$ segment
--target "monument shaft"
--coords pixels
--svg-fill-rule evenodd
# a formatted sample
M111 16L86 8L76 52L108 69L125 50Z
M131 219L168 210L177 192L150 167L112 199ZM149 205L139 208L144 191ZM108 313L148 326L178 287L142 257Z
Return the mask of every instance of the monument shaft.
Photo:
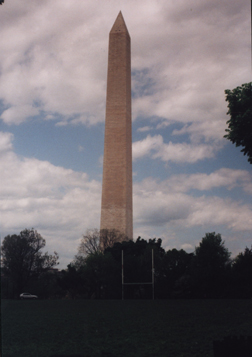
M109 34L109 48L108 63L107 86L106 110L105 131L103 172L102 195L101 222L100 229L114 230L118 231L129 239L133 239L132 195L132 140L131 117L131 60L130 37L121 12L120 12Z

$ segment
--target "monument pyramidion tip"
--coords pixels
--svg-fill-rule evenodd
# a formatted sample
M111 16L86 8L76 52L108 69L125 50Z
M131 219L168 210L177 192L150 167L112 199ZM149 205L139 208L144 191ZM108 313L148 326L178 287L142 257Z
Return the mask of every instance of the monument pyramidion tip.
M129 33L126 25L122 14L121 11L120 11L114 23L110 32L110 34L113 33L119 33L117 32L127 33L129 36Z

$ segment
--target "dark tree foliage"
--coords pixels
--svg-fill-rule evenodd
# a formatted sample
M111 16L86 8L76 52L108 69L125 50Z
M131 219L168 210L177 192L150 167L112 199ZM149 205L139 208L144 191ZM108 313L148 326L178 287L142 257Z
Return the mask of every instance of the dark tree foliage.
M198 247L196 247L194 257L192 261L191 270L191 274L194 280L194 285L193 289L196 296L201 297L213 298L214 297L221 297L224 290L225 280L225 276L231 263L230 258L231 254L225 246L224 241L222 241L221 235L214 232L210 233L206 233L205 237L203 237Z
M252 245L250 250L247 246L244 252L243 253L239 253L237 257L235 259L233 265L233 278L234 276L233 286L235 287L235 291L233 291L234 295L234 297L239 298L252 298Z
M244 252L239 254L233 262L230 259L230 253L220 235L213 232L205 235L193 253L188 253L183 250L174 249L166 251L162 248L162 239L145 240L140 237L135 241L129 241L117 242L112 246L107 247L104 251L98 251L82 256L80 260L75 259L61 275L59 279L60 288L64 291L64 296L71 298L122 299L122 252L123 250L124 283L135 283L135 285L124 285L124 299L152 299L152 284L142 284L152 282L152 249L154 254L155 299L192 298L252 298L252 249L246 248Z
M228 134L223 136L229 140L237 146L241 146L244 148L240 151L248 156L248 160L252 165L252 82L241 85L233 90L225 90L227 104L229 109L227 113L231 117L227 122L229 128L225 130Z
M53 255L48 255L48 253L42 254L41 249L45 247L46 242L36 230L32 229L26 229L21 231L19 235L9 235L4 238L1 249L2 257L2 273L13 283L16 296L22 292L28 285L33 278L37 278L44 272L58 264L58 255L55 251Z
M74 299L77 297L81 296L84 291L85 293L86 282L83 280L79 270L74 266L70 263L67 267L67 270L63 270L58 278L58 284L60 287L64 292L64 296L68 298Z
M82 262L81 266L78 261L76 266L76 260L72 263L68 265L67 270L63 271L58 280L58 284L64 291L66 297L74 299L79 298L106 299L121 298L121 271L120 269L121 265L116 262L112 257L110 253L104 254L100 252L90 253Z
M29 291L34 291L41 299L54 298L60 298L64 296L64 292L63 290L58 283L59 276L61 276L61 272L57 269L53 268L45 271L41 273L37 279L33 280L32 284L29 284Z
M190 288L187 283L189 279L189 270L190 264L194 253L187 253L183 250L172 249L166 252L162 260L162 268L160 276L158 290L161 297L167 297L171 298L180 297L187 297L190 293Z
M96 253L98 254L89 255L86 260L85 264L80 271L85 281L88 288L87 293L88 297L99 299L103 298L108 299L119 298L120 296L121 288L120 281L121 283L120 266L112 257L109 253L105 254L101 253Z

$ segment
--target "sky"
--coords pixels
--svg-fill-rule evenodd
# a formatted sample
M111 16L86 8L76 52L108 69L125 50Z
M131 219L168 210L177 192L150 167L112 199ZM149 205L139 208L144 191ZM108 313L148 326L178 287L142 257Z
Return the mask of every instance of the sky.
M102 169L103 157L108 41L109 31L121 10L131 37L132 89L133 208L134 238L161 238L163 249L183 249L191 254L207 232L220 233L233 257L252 245L252 167L237 147L223 137L229 119L224 91L251 81L251 16L250 1L228 0L84 0L7 0L0 7L0 146L1 175L0 198L1 239L10 234L17 234L24 229L35 228L46 241L46 252L58 251L61 270L75 258L82 235L89 229L100 227Z

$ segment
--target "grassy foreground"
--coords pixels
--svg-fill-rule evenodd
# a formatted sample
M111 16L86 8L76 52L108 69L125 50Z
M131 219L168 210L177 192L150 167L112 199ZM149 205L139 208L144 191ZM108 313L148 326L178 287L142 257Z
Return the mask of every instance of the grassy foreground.
M63 300L44 300L32 301L2 300L2 357L25 357L76 356L94 357L105 356L131 356L152 357L167 356L171 357L194 356L204 357L213 355L212 340L219 340L228 335L252 335L252 300L165 300L153 301L139 300L117 301Z

